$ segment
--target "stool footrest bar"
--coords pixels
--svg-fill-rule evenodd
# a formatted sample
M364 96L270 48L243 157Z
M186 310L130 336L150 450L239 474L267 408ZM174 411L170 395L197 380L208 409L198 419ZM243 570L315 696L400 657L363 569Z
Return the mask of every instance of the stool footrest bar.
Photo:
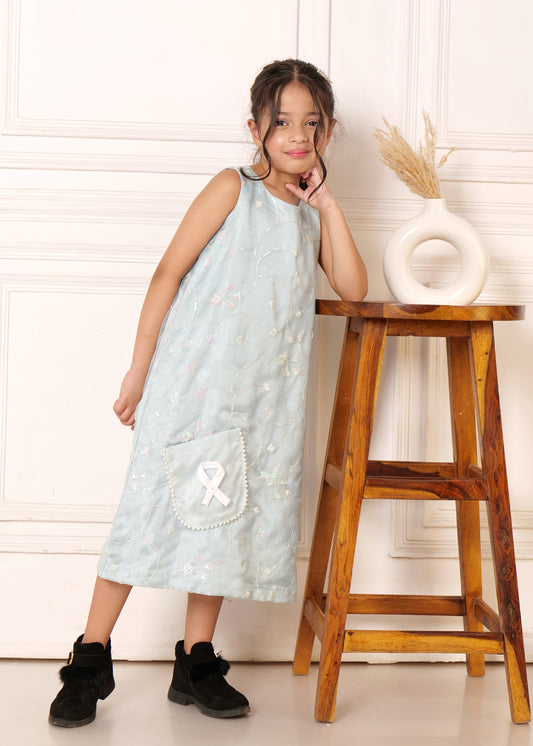
M368 476L365 483L364 494L364 499L409 499L446 500L459 501L463 500L486 501L488 497L487 484L484 478L458 477L450 478L419 476L399 476L395 475ZM325 481L339 493L343 482L343 471L333 464L328 464L326 468Z
M312 629L318 639L323 643L324 612L314 598L307 598L304 607L304 614Z
M456 478L458 475L456 463L452 462L384 461L378 461L374 460L367 463L367 476L372 477L386 476L395 477L417 477L424 476L428 478Z
M366 481L364 499L408 499L445 500L460 501L464 500L485 501L489 498L485 479L465 478L446 479L436 478L424 478L420 479L397 477L369 477Z
M499 633L501 629L501 624L499 615L484 601L481 599L476 599L474 603L474 613L477 620L493 633Z
M503 636L501 634L466 632L437 632L366 630L346 630L344 643L343 652L398 652L402 653L411 652L458 653L469 654L473 653L494 654L504 654Z
M373 614L404 615L451 616L465 616L465 606L464 599L459 596L392 595L387 594L351 594L348 603L348 614ZM326 595L322 601L325 603Z

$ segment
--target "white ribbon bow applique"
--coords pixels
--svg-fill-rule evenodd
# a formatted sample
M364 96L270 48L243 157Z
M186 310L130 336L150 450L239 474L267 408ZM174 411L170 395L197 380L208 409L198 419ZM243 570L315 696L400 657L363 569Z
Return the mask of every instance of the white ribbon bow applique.
M208 506L214 496L226 507L230 504L231 500L219 487L226 473L224 468L220 462L214 461L212 462L204 462L199 465L197 471L197 476L200 481L206 488L206 492L202 504ZM207 469L212 470L217 470L211 479L206 472Z

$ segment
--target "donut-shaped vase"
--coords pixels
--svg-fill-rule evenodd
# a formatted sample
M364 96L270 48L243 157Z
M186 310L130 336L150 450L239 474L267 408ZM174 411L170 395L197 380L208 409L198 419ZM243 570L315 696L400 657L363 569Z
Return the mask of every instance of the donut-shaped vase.
M400 303L409 304L416 303L434 305L470 305L480 294L485 284L488 272L488 256L477 231L466 221L448 211L444 199L427 199L424 211L402 225L390 238L386 248L383 260L384 273L387 284L392 294ZM461 270L454 282L439 288L428 287L417 280L411 266L412 258L416 248L424 242L439 239L449 243L457 250L461 263Z

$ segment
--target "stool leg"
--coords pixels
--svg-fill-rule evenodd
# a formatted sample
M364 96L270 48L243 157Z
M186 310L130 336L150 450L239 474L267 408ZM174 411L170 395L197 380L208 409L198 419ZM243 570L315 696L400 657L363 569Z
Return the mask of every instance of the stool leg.
M338 498L336 491L329 484L324 483L316 516L316 522L311 554L309 560L307 580L294 655L293 670L294 675L307 675L309 672L315 636L315 632L308 619L313 610L308 607L315 600L321 607L324 591L324 587L335 522L336 509Z
M475 403L470 366L470 346L468 338L447 338L449 388L452 419L452 438L454 454L458 477L468 476L470 465L477 465L477 449ZM482 571L481 564L479 503L468 501L457 501L456 506L458 541L462 594L465 604L464 631L482 632L484 628L482 623L476 618L474 604L476 599L482 599ZM480 653L467 654L467 670L470 676L482 676L485 672L484 656Z
M334 718L338 676L344 644L345 630L358 525L366 477L367 461L386 333L386 320L364 320L360 342L358 359L352 387L352 400L343 466L343 479L340 491L330 567L315 708L315 718L319 721L332 722Z
M293 673L297 675L305 675L309 672L315 633L307 618L307 604L315 599L321 607L336 515L338 498L335 490L326 482L325 475L327 463L332 463L340 467L343 459L352 393L352 384L357 358L359 334L350 330L348 321L340 362L337 385L331 421L323 475L308 566L307 576L299 627L294 656Z
M504 655L512 721L516 723L530 722L530 709L519 600L509 499L498 389L493 330L491 322L472 322L472 354L474 379L477 393L482 460L488 488L488 515L500 619L504 638Z

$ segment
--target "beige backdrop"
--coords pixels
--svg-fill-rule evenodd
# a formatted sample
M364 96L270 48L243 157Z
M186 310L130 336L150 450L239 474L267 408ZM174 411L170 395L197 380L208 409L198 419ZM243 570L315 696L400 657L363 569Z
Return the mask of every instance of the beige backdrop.
M0 565L2 584L0 656L63 657L84 624L99 550L120 494L132 434L120 426L110 409L130 357L138 313L149 278L191 199L217 170L250 160L246 126L248 88L264 62L289 56L307 58L330 74L336 89L342 126L329 155L332 186L341 203L370 271L370 299L388 298L380 258L389 233L423 205L376 160L371 133L384 114L415 142L420 138L423 107L438 127L440 148L458 147L442 172L444 194L451 209L472 222L481 232L491 255L491 270L482 301L527 303L533 299L533 102L531 95L533 4L523 0L357 0L274 0L259 5L245 0L200 0L194 3L171 0L0 1L1 58L0 111ZM365 504L353 587L362 591L456 593L458 586L453 505ZM378 456L424 458L449 457L445 370L441 345L403 340L388 349L373 449ZM501 392L528 659L533 657L533 512L530 505L531 422L533 418L533 319L497 329ZM318 324L311 395L299 566L302 587L342 330L335 319ZM290 659L300 607L234 601L226 603L216 643L233 659ZM135 589L113 637L117 658L170 658L183 624L184 597L178 593ZM453 254L435 257L436 245L414 260L426 279L447 278L456 270ZM417 623L438 628L437 619Z

